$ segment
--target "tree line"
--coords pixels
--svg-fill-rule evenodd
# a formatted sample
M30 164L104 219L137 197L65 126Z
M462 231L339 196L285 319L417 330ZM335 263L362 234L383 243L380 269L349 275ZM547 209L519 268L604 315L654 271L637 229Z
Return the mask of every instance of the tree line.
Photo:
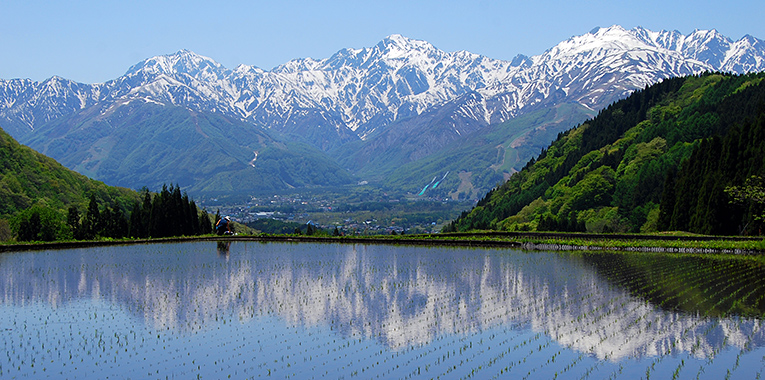
M134 203L131 211L127 214L119 205L99 204L94 193L90 196L87 209L81 212L75 205L70 206L64 220L53 208L38 204L18 214L13 223L18 241L89 240L103 238L158 238L176 236L192 236L212 233L212 222L206 210L199 210L194 201L189 199L186 193L182 194L179 186L164 186L159 193L153 194L144 188L141 192L143 201Z

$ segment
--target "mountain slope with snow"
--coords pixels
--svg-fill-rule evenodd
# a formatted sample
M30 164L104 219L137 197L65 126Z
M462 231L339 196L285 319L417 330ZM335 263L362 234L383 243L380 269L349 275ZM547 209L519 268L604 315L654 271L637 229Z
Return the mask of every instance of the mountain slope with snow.
M40 132L53 130L39 127L63 117L85 114L101 118L120 113L120 108L135 101L160 105L184 107L195 112L212 113L272 131L287 138L311 144L357 173L366 173L384 183L387 161L399 165L414 163L462 141L477 141L472 136L528 113L571 104L593 113L618 99L665 78L714 71L742 73L765 70L765 42L748 35L734 42L716 31L695 31L689 34L612 26L567 39L536 57L519 56L509 62L462 51L445 53L429 43L393 34L372 47L340 50L328 59L296 59L268 71L244 64L229 70L210 58L185 50L173 54L149 58L131 67L123 76L104 83L88 85L54 77L40 83L22 79L0 80L0 126L22 142L38 143L67 136L39 136ZM491 143L507 147L529 138L540 125L528 125L527 135ZM567 129L582 121L582 112L570 112L571 119L559 120L554 128ZM515 166L530 158L517 156Z

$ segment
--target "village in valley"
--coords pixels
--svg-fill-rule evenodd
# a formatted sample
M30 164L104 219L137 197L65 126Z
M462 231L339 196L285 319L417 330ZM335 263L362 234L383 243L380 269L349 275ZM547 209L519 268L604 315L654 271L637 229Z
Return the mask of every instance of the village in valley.
M360 201L352 196L333 194L282 194L253 196L237 201L224 201L214 198L200 200L199 204L211 214L229 215L236 222L252 226L257 229L257 221L270 219L288 224L301 225L309 224L314 227L332 233L336 228L341 235L378 235L436 233L447 223L465 210L469 209L474 205L474 201L456 201L449 199L428 198L412 196L393 197L382 192L381 197L371 201ZM399 212L403 209L414 211L406 214ZM261 230L266 234L274 231Z

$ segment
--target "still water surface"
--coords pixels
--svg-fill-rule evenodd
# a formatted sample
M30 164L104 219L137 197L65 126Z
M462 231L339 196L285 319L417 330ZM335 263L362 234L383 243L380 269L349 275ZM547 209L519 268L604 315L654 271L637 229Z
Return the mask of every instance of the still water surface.
M0 378L178 378L232 378L359 379L376 378L534 378L591 379L614 378L678 378L683 379L758 378L765 367L765 335L761 319L765 305L764 269L755 262L699 259L667 255L530 252L516 250L329 244L257 243L236 242L227 247L203 241L199 243L159 244L0 254L0 343L6 355L0 357Z

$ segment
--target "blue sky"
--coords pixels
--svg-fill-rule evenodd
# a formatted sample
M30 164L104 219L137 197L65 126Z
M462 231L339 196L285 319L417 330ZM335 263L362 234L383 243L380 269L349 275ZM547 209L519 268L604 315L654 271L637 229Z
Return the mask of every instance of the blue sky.
M120 76L132 65L146 58L188 49L209 57L230 68L242 63L268 69L292 59L305 57L324 58L345 47L358 48L372 46L388 35L396 33L412 38L425 40L445 51L465 50L499 59L510 59L518 54L535 55L572 36L584 34L597 26L605 27L617 24L629 29L639 25L652 30L677 30L687 35L695 29L715 29L735 40L747 34L765 40L765 1L674 1L668 0L612 1L457 1L343 0L321 1L296 0L274 1L167 1L163 0L139 1L67 1L5 0L0 5L0 79L27 78L40 81L55 75L85 83L103 82Z

